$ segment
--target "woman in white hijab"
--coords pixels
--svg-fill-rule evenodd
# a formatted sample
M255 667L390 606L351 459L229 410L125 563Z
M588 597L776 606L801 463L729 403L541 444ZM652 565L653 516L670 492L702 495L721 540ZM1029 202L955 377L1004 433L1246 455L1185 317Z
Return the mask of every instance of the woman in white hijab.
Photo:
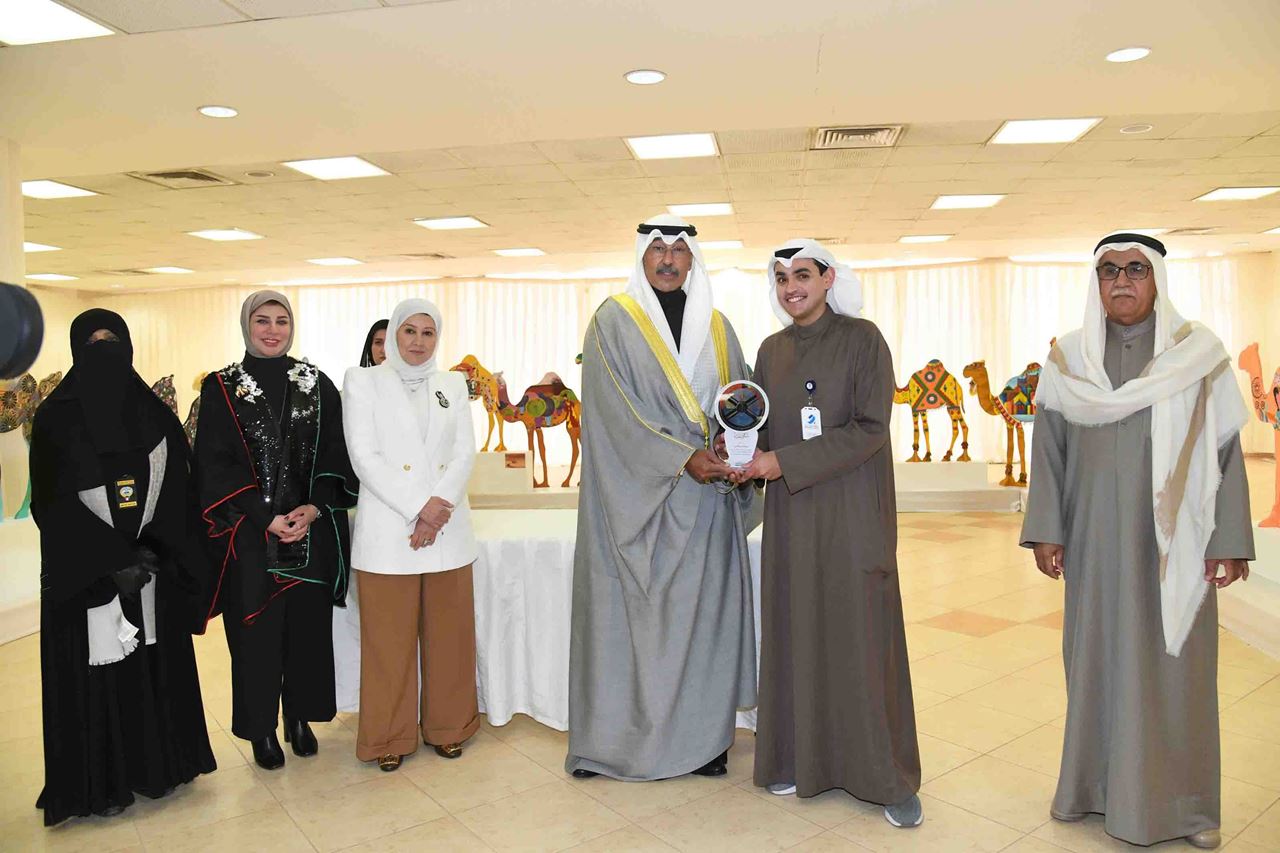
M349 369L344 381L344 421L349 454L363 486L355 525L352 557L361 609L361 683L357 758L377 762L384 772L398 769L403 757L416 751L418 734L443 757L456 758L479 726L475 674L476 658L471 566L477 555L466 491L476 452L466 382L460 374L438 370L435 356L442 324L439 308L425 299L407 299L395 307L389 322L385 362L375 367ZM420 658L421 685L414 670Z

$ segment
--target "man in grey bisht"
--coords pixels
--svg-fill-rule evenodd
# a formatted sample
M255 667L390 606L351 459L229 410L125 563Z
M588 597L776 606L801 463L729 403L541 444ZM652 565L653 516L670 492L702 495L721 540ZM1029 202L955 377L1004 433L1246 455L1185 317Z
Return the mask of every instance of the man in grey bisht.
M640 225L636 242L637 261L626 292L606 300L595 313L585 337L583 360L583 467L575 558L570 662L569 747L565 768L579 778L603 774L620 780L652 780L688 774L723 775L734 734L736 709L755 703L755 653L746 519L753 504L753 488L729 483L730 469L712 450L715 398L721 385L750 375L730 324L713 308L711 286L692 225L665 213Z
M1206 850L1220 844L1220 750L1216 680L1218 641L1216 590L1248 576L1247 562L1254 554L1246 477L1238 434L1248 417L1223 345L1208 328L1180 317L1170 301L1162 243L1144 235L1120 233L1105 237L1096 248L1084 327L1063 337L1050 354L1038 387L1030 498L1020 543L1034 549L1039 570L1066 583L1063 650L1069 698L1061 771L1050 815L1064 822L1102 813L1108 834L1143 846L1178 837Z

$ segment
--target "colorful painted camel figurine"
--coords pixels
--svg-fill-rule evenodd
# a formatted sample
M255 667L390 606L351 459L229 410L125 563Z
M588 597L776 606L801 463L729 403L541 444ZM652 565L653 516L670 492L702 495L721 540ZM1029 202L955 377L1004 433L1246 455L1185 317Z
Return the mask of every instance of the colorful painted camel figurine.
M951 461L958 433L963 430L962 453L956 461L966 462L971 460L968 451L968 427L963 414L963 393L957 380L945 368L940 360L933 359L922 369L912 374L904 388L896 388L893 400L894 404L905 404L911 407L913 426L913 455L907 462L931 462L931 450L927 412L933 409L945 407L951 420L952 432L951 443L942 461ZM922 426L926 448L926 453L923 459L919 456L919 435Z
M988 374L984 361L977 361L964 368L963 375L970 380L970 392L976 395L984 412L1001 417L1005 421L1007 446L1005 476L999 483L1003 486L1025 486L1027 482L1027 463L1025 445L1024 424L1033 421L1035 413L1035 396L1041 372L1041 364L1032 362L1023 372L1009 380L997 397L991 394ZM1015 433L1020 467L1019 477L1015 480L1012 473Z
M509 400L506 382L501 372L494 375L498 384L499 406L498 414L506 421L523 423L527 431L529 448L533 452L535 432L537 440L537 454L541 455L543 476L541 484L534 478L534 488L546 488L548 484L547 460L542 429L565 423L572 444L572 455L569 472L561 487L569 487L579 456L579 441L581 430L581 404L575 393L554 373L547 373L539 383L527 388L519 402L513 405Z
M60 382L64 374L58 371L38 381L30 374L25 374L10 384L0 395L0 435L20 429L24 440L29 446L35 412L44 399L48 397ZM29 514L30 484L29 480L19 487L20 491L9 491L13 495L23 494L23 498L14 515L15 519L25 517ZM3 518L3 500L0 498L0 518Z
M1272 426L1274 435L1277 470L1275 477L1275 501L1269 514L1259 523L1260 527L1280 528L1280 367L1276 371L1269 390L1265 389L1258 343L1252 343L1239 354L1238 365L1239 369L1246 371L1250 378L1250 388L1254 408L1259 420Z
M503 433L504 420L498 413L499 406L498 397L498 383L494 375L482 367L474 355L468 355L458 364L450 369L463 373L467 381L470 401L481 400L488 417L488 432L481 452L487 452L496 424L499 438L494 452L502 452L506 450Z
M200 391L208 372L202 372L197 375L192 388L197 392L191 404L186 418L183 423L183 429L187 436L190 445L194 447L197 423L200 409Z

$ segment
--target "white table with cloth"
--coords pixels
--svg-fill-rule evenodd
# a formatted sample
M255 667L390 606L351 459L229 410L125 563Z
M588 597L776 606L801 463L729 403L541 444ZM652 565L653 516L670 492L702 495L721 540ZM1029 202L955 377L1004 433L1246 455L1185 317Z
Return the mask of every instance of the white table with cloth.
M473 524L480 551L473 569L477 643L477 681L479 706L493 725L503 725L519 712L560 731L568 728L568 680L573 562L577 512L573 509L473 510ZM334 640L338 708L342 711L359 711L359 625L358 584L352 583L347 608L334 610ZM757 656L759 650L760 528L748 537L755 615ZM755 712L753 708L738 712L737 726L755 730Z

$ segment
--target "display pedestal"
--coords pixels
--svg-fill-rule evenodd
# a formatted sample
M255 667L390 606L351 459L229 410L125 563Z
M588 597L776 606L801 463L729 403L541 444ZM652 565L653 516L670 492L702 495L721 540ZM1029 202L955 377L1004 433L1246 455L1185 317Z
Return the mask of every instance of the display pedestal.
M1280 658L1280 528L1258 528L1255 521L1254 532L1256 560L1250 564L1250 576L1247 581L1235 583L1220 592L1218 596L1220 624L1249 644L1264 651L1274 657Z
M895 463L894 470L898 512L1020 512L1025 504L1026 487L1004 487L991 484L988 477L988 464L980 462L947 462L907 463Z
M568 467L551 466L548 477L549 487L535 489L533 485L534 463L531 451L517 452L485 452L477 454L468 488L468 498L472 509L576 509L578 505L578 488L565 489L560 487ZM536 472L541 475L540 462Z

